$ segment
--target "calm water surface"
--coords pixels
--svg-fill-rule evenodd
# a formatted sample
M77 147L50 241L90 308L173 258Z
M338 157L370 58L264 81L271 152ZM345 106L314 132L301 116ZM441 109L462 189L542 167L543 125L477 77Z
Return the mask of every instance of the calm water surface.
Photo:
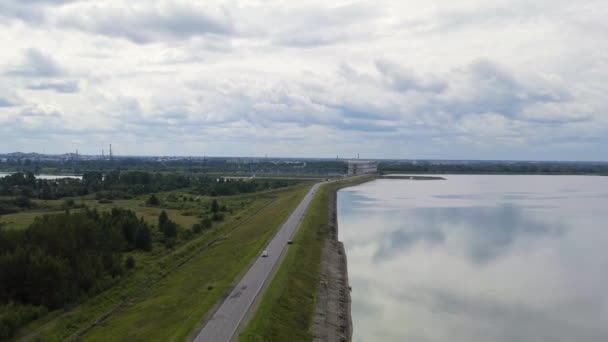
M354 341L456 342L517 341L569 341L608 342L608 177L555 176L446 176L447 181L379 180L339 191L338 207L340 240L344 241L348 257L350 282L352 286Z

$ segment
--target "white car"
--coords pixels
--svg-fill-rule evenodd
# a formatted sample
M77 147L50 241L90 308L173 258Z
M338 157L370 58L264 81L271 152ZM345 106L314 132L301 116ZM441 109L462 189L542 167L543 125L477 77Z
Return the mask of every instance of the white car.
M268 251L265 250L263 251L261 256L264 257L268 257Z

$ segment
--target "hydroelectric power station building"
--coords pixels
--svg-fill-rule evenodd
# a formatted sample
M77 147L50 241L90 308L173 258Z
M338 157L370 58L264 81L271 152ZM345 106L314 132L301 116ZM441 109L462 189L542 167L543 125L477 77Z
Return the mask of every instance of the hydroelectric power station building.
M368 174L377 172L378 165L379 164L375 161L351 160L347 161L348 169L347 175L351 176L356 175Z

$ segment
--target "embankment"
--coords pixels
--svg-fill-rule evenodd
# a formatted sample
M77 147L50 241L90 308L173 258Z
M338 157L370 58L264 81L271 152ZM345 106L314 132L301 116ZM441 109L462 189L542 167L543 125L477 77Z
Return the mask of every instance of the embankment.
M328 185L329 189L327 233L322 255L320 284L316 302L316 308L313 321L313 342L330 341L350 342L352 338L351 302L348 275L347 259L343 243L338 240L337 207L337 191L343 188L358 185L373 180L376 176L364 176Z
M269 285L251 319L239 336L239 341L244 342L323 341L350 341L352 329L350 317L350 299L346 259L343 246L338 240L336 204L337 192L340 188L359 184L375 179L375 175L348 178L327 183L320 187L307 212L280 266Z

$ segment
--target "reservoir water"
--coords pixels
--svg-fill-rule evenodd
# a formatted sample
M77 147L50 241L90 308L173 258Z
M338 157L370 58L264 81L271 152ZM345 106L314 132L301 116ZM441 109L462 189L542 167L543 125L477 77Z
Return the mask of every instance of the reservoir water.
M340 191L338 198L339 233L347 251L355 341L454 342L571 341L608 342L608 177L562 176L484 176L453 175L442 181L378 180Z

